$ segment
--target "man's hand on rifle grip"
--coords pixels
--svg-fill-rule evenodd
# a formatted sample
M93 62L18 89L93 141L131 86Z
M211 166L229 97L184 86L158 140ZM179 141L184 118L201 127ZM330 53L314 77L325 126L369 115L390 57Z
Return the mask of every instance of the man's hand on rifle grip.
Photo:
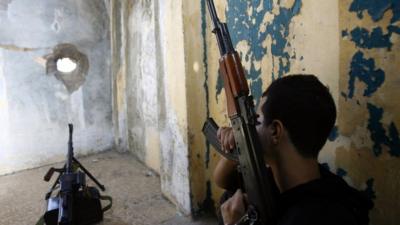
M222 150L227 153L231 153L232 151L235 147L235 142L232 128L228 127L221 127L220 129L219 127L217 134L218 138L220 141Z
M245 214L247 209L248 203L247 195L242 193L243 192L239 189L238 189L235 194L224 203L221 206L221 211L223 219L225 225L233 225L237 223Z

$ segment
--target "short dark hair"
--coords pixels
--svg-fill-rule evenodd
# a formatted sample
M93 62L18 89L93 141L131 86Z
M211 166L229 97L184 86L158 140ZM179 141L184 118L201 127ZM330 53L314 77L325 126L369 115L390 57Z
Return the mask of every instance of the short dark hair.
M276 119L281 121L283 125L287 130L291 141L302 156L316 158L319 152L324 145L335 123L336 117L336 109L334 101L327 87L322 84L315 75L298 75L291 75L280 78L272 82L263 95L267 100L262 106L262 110L264 117L264 121L265 125L269 125L272 121Z

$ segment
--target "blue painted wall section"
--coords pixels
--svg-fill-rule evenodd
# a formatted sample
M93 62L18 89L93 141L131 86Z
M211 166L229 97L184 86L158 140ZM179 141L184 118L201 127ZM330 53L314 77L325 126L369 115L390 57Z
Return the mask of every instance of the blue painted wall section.
M334 141L338 138L339 134L338 132L338 128L339 127L335 126L330 133L328 137L329 142L330 141Z
M364 15L364 11L367 11L368 13L375 22L381 20L384 14L388 10L392 10L393 16L390 23L387 27L388 32L384 34L381 27L377 27L373 28L371 32L365 28L357 27L353 29L350 33L351 37L351 41L355 43L357 47L365 49L380 48L386 48L390 50L393 44L391 41L392 34L400 34L400 27L395 25L396 22L400 20L400 0L354 0L351 5L349 9L352 12L356 12L358 17L362 19ZM346 36L349 35L348 30L342 31L342 36Z
M374 59L370 58L365 60L364 55L361 51L357 51L353 57L350 68L350 72L349 74L350 78L348 84L348 97L351 98L354 96L355 84L356 78L361 81L365 83L367 87L364 91L363 95L369 97L382 85L385 79L385 73L383 70L375 68L375 63Z
M353 0L348 11L357 13L358 19L363 19L366 11L376 23L382 19L386 11L392 10L393 15L387 27L387 33L383 33L382 27L374 27L371 32L367 28L358 27L354 28L350 33L346 30L342 31L342 36L350 36L350 40L360 49L371 49L386 48L389 52L393 44L391 41L393 34L400 35L400 27L395 24L400 18L400 0ZM391 156L400 157L400 140L398 130L395 123L391 122L389 126L385 128L381 121L385 110L368 102L367 107L369 114L369 118L367 127L370 132L370 136L373 142L373 152L376 157L382 154L382 146L387 146ZM372 58L366 59L359 49L353 57L351 62L349 75L348 90L348 95L341 95L346 98L353 98L355 89L355 81L357 79L365 83L367 87L364 91L363 95L367 97L371 97L385 81L385 72L379 68L375 68L375 60Z
M400 20L400 1L398 0L354 0L350 6L349 11L358 13L357 14L358 18L362 19L364 16L364 11L368 11L367 12L375 22L380 20L388 9L392 9L393 11L393 16L391 20L391 23L393 23Z
M291 8L287 8L279 6L279 13L273 17L273 20L266 25L266 30L262 33L260 28L263 24L264 16L268 13L272 13L273 8L272 1L252 0L254 1L228 1L228 6L226 12L227 22L234 46L243 40L247 40L250 46L250 51L244 55L241 55L242 60L251 62L250 70L246 71L248 79L250 79L252 95L258 100L261 96L263 92L262 88L261 69L256 69L254 62L259 61L267 54L267 48L271 47L272 56L277 57L280 65L273 65L273 67L278 67L277 74L274 73L271 75L273 80L289 72L290 68L290 58L292 57L289 52L285 51L285 47L290 45L288 41L289 33L289 26L294 16L299 15L302 4L302 0L296 0ZM272 45L264 48L262 44L269 35L272 40ZM220 76L216 87L218 96L223 88ZM249 9L251 12L249 17L248 13Z
M400 34L400 27L395 25L396 21L400 21L400 0L354 0L350 6L349 11L357 13L358 18L362 19L364 16L364 11L367 11L368 13L375 22L381 20L384 14L388 10L392 10L393 16L391 19L390 24L387 28L388 32L384 34L381 27L377 27L373 28L371 32L364 28L357 27L350 32L351 36L351 40L355 43L357 47L362 48L386 48L390 50L392 45L391 40L393 33ZM345 36L349 35L347 31L342 31L342 36Z
M400 27L392 25L389 25L388 27L388 31L392 33L393 35L393 33L400 34Z
M351 40L355 43L357 47L362 48L372 49L373 48L386 48L390 50L393 44L391 43L390 39L392 35L393 31L387 31L389 32L385 34L384 35L381 27L375 27L370 33L367 29L363 28L357 27L351 31Z
M384 112L382 108L377 107L372 104L368 103L367 106L369 113L370 117L368 121L368 128L372 136L370 136L374 143L373 148L373 153L377 156L382 155L382 145L386 145L389 149L390 156L400 157L400 139L398 130L395 124L391 122L388 128L388 135L386 134L386 130L381 122Z

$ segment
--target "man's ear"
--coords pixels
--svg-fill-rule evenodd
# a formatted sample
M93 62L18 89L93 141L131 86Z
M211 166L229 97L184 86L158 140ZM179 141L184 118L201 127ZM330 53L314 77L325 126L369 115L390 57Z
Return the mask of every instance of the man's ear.
M282 122L279 120L273 120L270 125L271 133L271 140L272 144L276 145L280 143L284 130L284 128Z

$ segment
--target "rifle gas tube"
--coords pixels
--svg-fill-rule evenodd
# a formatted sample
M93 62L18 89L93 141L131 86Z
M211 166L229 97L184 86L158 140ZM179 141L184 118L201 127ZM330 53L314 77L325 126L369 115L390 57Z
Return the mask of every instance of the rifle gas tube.
M272 192L272 188L267 178L267 169L263 158L263 154L256 129L258 115L255 112L253 98L249 93L249 89L242 64L239 56L233 47L228 28L226 23L221 23L216 12L213 0L206 0L213 25L213 32L216 36L221 56L219 60L219 70L223 80L226 97L228 115L230 119L236 144L233 155L229 156L238 159L244 183L245 190L248 196L250 207L247 215L249 224L258 224L267 225L275 223L275 201ZM211 138L209 133L207 137L210 143L215 143L216 137ZM205 127L210 126L207 121Z

